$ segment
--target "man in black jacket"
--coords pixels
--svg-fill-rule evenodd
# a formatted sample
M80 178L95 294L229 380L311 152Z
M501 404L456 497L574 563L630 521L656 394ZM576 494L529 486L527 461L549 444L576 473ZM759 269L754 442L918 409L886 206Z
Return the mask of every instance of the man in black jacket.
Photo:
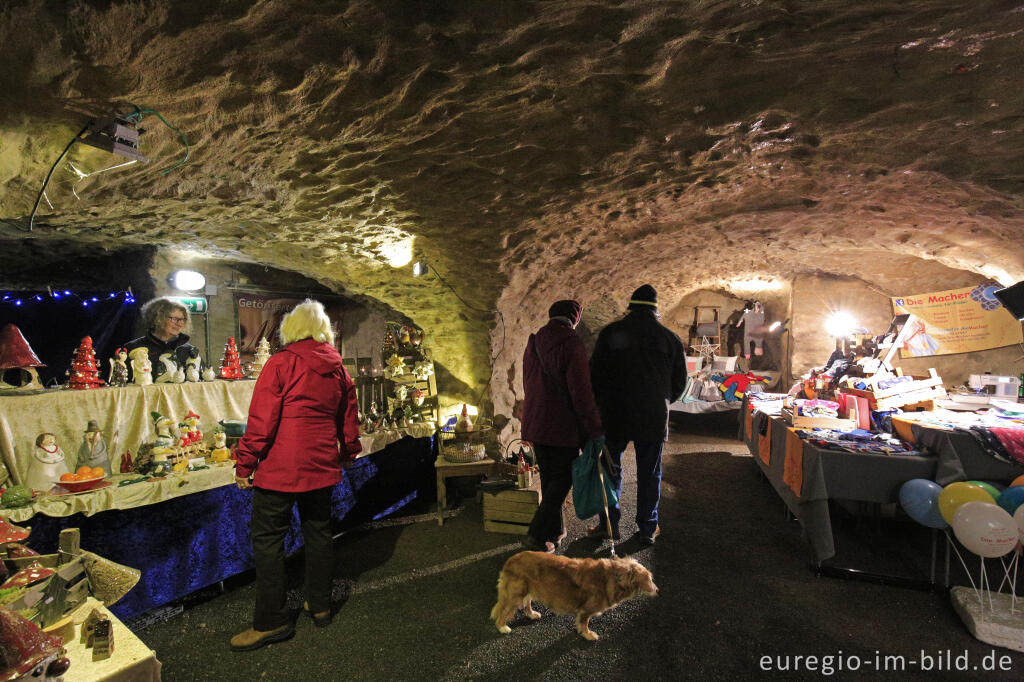
M656 289L644 284L634 292L629 303L629 313L622 319L608 325L600 332L591 359L592 385L605 429L608 449L617 465L628 443L633 441L637 459L637 523L641 542L651 545L660 532L658 521L658 505L660 497L662 449L668 435L669 404L679 399L685 390L687 378L683 344L677 335L659 323ZM619 506L608 509L614 534L618 537ZM606 526L602 517L601 524L591 531L592 536L601 536ZM621 478L617 486L621 496Z

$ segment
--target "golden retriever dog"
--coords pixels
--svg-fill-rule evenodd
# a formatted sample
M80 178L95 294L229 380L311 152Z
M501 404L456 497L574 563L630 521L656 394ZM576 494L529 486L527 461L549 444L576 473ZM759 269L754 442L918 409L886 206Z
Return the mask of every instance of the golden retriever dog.
M498 581L498 599L490 614L500 633L511 633L508 623L520 606L528 617L535 620L542 616L531 608L534 598L558 614L576 614L576 630L586 639L596 641L600 637L589 628L589 620L625 600L640 595L656 596L658 591L649 571L635 560L619 558L609 559L573 558L533 551L523 551L509 558L501 570Z

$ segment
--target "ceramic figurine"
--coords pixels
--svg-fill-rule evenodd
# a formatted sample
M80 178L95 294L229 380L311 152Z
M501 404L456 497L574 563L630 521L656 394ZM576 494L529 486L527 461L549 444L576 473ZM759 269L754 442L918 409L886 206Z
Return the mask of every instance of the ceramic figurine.
M222 427L215 427L213 434L213 448L211 452L211 457L214 462L226 462L230 460L230 451L227 447L226 442L226 435Z
M425 397L425 393L422 389L418 388L413 388L409 395L413 404L417 407L419 407L423 405Z
M57 443L53 433L42 433L36 438L34 456L30 463L25 485L35 490L47 492L59 481L61 475L70 473L66 462L64 453Z
M182 383L185 379L185 373L183 369L179 367L174 352L163 353L159 357L159 361L162 365L162 369L156 379L156 383Z
M407 398L408 394L408 387L403 384L396 384L394 391L395 397L398 402L402 402Z
M135 469L134 463L130 451L126 450L121 456L120 469L120 473L132 473Z
M262 337L258 343L254 359L250 366L249 377L255 379L260 375L263 367L270 357L270 345L266 337Z
M173 455L175 451L176 439L171 430L174 423L171 419L156 412L152 412L151 414L157 434L152 445L151 452L154 462L166 462L169 455Z
M202 359L199 355L199 350L193 346L189 349L189 354L185 362L185 380L189 382L199 382L201 377Z
M152 366L148 354L148 348L144 347L137 347L128 354L131 361L132 375L132 383L141 386L151 385L153 383L152 372Z
M76 469L85 466L92 468L100 467L104 469L107 476L112 474L111 467L104 438L96 420L89 420L88 424L83 436L83 441L78 451Z
M183 420L188 425L190 433L190 444L196 444L202 442L203 438L203 434L199 427L200 415L196 414L193 410L190 410Z
M399 343L402 347L411 345L410 334L410 327L407 325L403 325L400 332Z
M454 432L462 432L462 433L474 431L475 429L469 414L467 405L463 403L461 414L454 427Z
M224 348L224 354L221 360L220 378L232 380L244 378L240 365L238 353L234 337L232 336L227 341Z
M128 354L125 348L119 348L115 353L115 357L109 359L110 369L107 382L109 386L124 387L128 382L128 371L127 362Z
M0 649L5 653L3 662L6 669L3 679L13 682L28 680L35 682L55 682L63 679L71 664L67 657L61 637L45 632L41 628L10 608L0 608Z
M201 375L202 381L207 382L214 381L217 377L216 373L212 366L207 366L202 370Z
M103 386L104 382L100 379L91 337L86 335L81 341L75 352L68 374L69 378L68 385L69 389L90 389Z

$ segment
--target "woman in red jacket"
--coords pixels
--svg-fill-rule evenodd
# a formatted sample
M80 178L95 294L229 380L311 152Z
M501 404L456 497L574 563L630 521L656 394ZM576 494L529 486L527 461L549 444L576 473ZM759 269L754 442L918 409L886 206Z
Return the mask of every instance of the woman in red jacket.
M284 347L267 361L256 383L244 435L237 448L236 483L243 490L254 489L251 528L256 573L257 595L252 628L231 638L231 648L237 651L251 650L293 636L295 626L285 610L286 587L283 544L295 503L298 507L305 547L305 606L317 626L324 627L331 623L330 605L332 536L330 525L331 488L342 480L342 469L362 451L358 435L356 390L335 347L332 327L321 303L307 299L283 318L279 335Z

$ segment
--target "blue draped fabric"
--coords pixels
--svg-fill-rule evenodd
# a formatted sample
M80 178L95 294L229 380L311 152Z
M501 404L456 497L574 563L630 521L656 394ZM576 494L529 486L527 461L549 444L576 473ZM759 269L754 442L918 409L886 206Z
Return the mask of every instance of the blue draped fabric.
M59 533L64 528L80 528L82 547L114 562L142 570L141 582L111 609L120 619L128 619L254 567L249 528L252 494L230 485L130 510L111 510L89 517L78 514L67 517L34 516L28 524L32 529L29 546L42 553L56 552ZM415 500L432 500L436 495L433 438L404 438L379 451L357 460L332 492L332 515L336 531L386 516ZM291 554L302 546L297 513L293 511L292 526L286 538L286 552Z

